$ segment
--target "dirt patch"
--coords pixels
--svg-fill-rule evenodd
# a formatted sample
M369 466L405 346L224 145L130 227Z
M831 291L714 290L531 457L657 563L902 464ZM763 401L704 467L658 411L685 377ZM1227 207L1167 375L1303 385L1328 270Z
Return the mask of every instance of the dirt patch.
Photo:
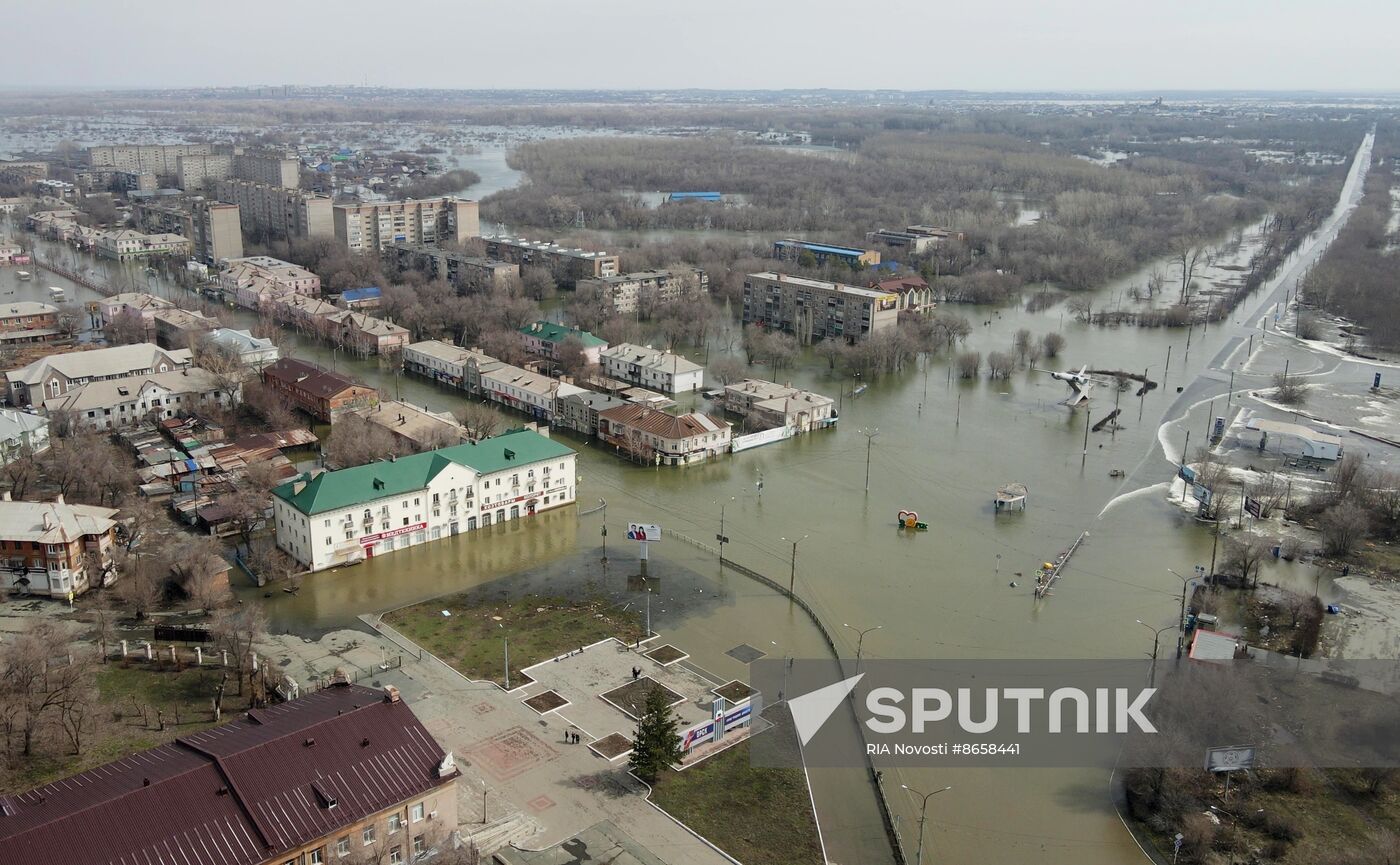
M645 706L646 697L653 688L658 688L666 694L671 705L684 701L684 697L648 676L643 676L636 680L602 694L602 698L616 707L633 719L640 718Z
M522 701L527 706L542 715L571 704L569 700L551 689L535 696Z
M738 703L749 698L757 692L745 683L734 680L714 689L714 693L730 703Z
M646 652L645 656L665 666L675 663L688 657L688 654L671 645L666 644Z
M589 743L589 748L603 757L611 761L619 758L633 751L633 742L631 738L619 732L615 732Z

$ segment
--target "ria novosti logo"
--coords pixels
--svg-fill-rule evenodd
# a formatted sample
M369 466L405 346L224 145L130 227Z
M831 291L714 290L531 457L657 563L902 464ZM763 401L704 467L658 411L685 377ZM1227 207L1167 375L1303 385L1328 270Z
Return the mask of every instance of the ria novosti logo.
M751 665L750 682L770 708L763 717L776 725L775 735L765 735L759 724L751 749L755 765L859 766L1200 767L1207 750L1246 742L1258 745L1269 765L1400 767L1400 714L1393 710L1400 691L1400 664L1394 661L1302 663L1270 657L1219 662L1167 659L1153 665L1144 660L866 660L856 672L830 660L759 660Z
M867 716L859 721L872 733L886 735L903 733L924 734L952 721L963 733L983 735L1004 731L1022 735L1040 731L1056 735L1071 730L1077 734L1102 733L1159 732L1143 712L1157 689L1150 687L1136 689L1099 687L1090 692L1078 687L1060 687L1049 691L1042 687L972 688L915 687L907 691L894 687L876 687L864 693L862 702ZM867 674L862 673L788 700L798 739L806 747ZM888 745L869 743L867 753L892 753Z

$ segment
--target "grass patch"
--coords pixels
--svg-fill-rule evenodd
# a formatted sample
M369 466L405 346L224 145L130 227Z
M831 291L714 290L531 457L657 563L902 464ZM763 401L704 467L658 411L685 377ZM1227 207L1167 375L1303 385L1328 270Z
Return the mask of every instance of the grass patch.
M749 744L747 740L681 772L666 769L654 785L653 801L736 859L750 865L821 865L823 858L804 772L797 768L755 768L750 765Z
M601 599L570 600L565 598L528 595L513 599L486 600L471 592L442 597L387 613L383 619L400 632L471 679L504 683L504 639L509 638L512 684L519 684L519 670L611 636L633 643L644 634L639 612L618 610Z

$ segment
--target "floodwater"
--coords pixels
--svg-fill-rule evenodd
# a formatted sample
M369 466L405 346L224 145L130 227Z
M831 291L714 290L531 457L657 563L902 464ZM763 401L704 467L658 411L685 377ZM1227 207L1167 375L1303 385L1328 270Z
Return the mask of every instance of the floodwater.
M975 322L968 349L1009 351L1016 329L1063 332L1068 344L1056 367L1144 370L1162 385L1142 398L1098 387L1087 411L1062 408L1065 386L1039 371L1021 369L1007 381L957 381L942 360L872 383L858 399L814 357L776 375L759 366L753 373L844 396L839 427L688 468L635 467L593 443L556 432L579 451L579 510L607 503L609 571L597 564L603 513L551 512L526 523L478 532L309 577L296 597L277 592L268 604L275 626L310 633L348 623L356 616L487 583L519 570L549 572L563 585L602 580L624 590L636 556L624 539L628 521L657 522L666 531L713 543L723 502L728 557L781 581L794 574L797 591L813 605L847 655L854 655L854 627L882 626L863 642L866 658L1123 658L1151 654L1151 639L1137 619L1159 627L1175 621L1182 584L1167 569L1187 574L1210 558L1211 536L1168 499L1162 485L1174 473L1158 436L1178 391L1210 365L1230 334L1226 325L1186 331L1091 328L1073 321L1060 306L1046 310L959 308ZM900 771L888 786L908 851L917 844L917 803L899 797L901 783L926 790L953 784L955 791L930 801L925 841L929 861L1104 864L1136 861L1140 855L1108 803L1108 776L1095 770ZM654 627L718 675L744 676L744 668L723 652L743 642L775 655L820 656L820 644L801 613L740 575L720 571L713 555L669 537L652 549L652 566L663 580L653 613ZM889 861L871 851L881 832L868 796L852 794L853 772L820 771L812 779L832 861ZM440 409L456 407L461 397L364 361L338 357L335 365L412 402ZM1032 572L1087 530L1091 533L1050 598L1034 601ZM1027 484L1030 504L1023 514L994 514L992 493L1007 480ZM1085 436L1086 425L1102 417L1120 400L1122 428ZM895 528L896 511L916 510L930 531L910 534ZM1313 583L1303 566L1281 564L1264 578ZM19 290L35 294L64 282L34 268L35 280ZM693 603L708 587L685 580L686 572L713 574L712 601ZM331 354L321 345L303 344L297 355L331 365ZM1128 484L1108 474L1122 468L1138 491L1104 511ZM716 334L709 350L733 352L733 332ZM1130 279L1099 291L1095 308L1111 299ZM13 269L0 273L0 290L12 287ZM1207 421L1203 413L1181 423L1199 423L1202 441Z

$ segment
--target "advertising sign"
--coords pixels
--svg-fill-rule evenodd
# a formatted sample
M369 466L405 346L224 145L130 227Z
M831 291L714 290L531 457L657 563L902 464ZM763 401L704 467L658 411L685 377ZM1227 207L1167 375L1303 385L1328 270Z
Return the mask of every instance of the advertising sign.
M1250 745L1211 748L1207 750L1205 769L1212 772L1228 772L1252 768L1255 760L1256 747Z
M746 702L727 711L723 716L723 731L727 732L735 727L744 725L748 723L750 719L752 708L751 702Z
M627 538L630 540L648 542L660 542L662 535L662 530L658 525L650 524L629 523Z
M1244 508L1247 513L1256 518L1260 518L1262 511L1262 504L1259 500L1248 497L1245 497Z
M713 719L697 725L685 731L681 736L682 740L681 745L682 751L689 751L700 745L713 740L717 721Z
M1178 476L1184 481L1188 483L1194 482L1196 475L1194 469L1184 464L1179 466Z

